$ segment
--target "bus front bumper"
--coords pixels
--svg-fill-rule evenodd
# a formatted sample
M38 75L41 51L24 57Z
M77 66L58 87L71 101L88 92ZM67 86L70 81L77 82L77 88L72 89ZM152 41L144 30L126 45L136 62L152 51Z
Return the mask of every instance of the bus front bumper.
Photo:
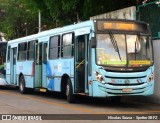
M94 81L93 84L93 97L102 97L117 96L131 96L135 95L144 96L152 95L153 94L154 86L154 82L147 83L147 82L143 84L139 85L135 85L125 86L127 85L121 86L123 85L119 86L116 86L108 84L102 84L96 81Z

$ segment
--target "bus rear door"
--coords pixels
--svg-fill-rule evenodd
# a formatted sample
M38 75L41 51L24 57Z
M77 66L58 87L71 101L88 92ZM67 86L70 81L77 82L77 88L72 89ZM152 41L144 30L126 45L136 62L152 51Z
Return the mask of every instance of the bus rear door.
M42 42L42 87L47 88L47 66L46 68L47 62L47 42Z
M11 58L10 65L10 69L11 77L10 75L11 79L10 77L11 83L11 84L16 85L17 84L16 75L16 64L17 52L17 48L15 47L16 48L11 48L10 53L11 51Z
M34 73L34 86L35 88L39 88L41 87L46 88L47 86L47 76L46 72L47 56L47 42L40 42L42 43L35 44L35 51L34 66L35 69L34 70L35 75Z
M34 51L35 49L34 54L35 52L34 61L34 87L37 88L42 87L42 43L35 43L35 44L34 48L35 46Z

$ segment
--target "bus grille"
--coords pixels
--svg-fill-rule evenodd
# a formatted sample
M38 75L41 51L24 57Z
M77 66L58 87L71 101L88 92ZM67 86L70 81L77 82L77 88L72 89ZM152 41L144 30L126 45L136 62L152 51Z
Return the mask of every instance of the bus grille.
M137 83L125 84L120 84L108 83L107 84L114 86L130 86L141 85L145 83L143 82L141 83Z

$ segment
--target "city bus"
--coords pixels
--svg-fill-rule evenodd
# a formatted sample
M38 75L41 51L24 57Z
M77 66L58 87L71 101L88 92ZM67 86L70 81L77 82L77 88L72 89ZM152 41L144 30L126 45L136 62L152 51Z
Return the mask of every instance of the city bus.
M151 33L148 23L128 20L98 19L96 20L91 20L71 25L53 29L29 36L9 41L7 47L6 70L6 81L11 85L18 86L21 94L26 93L30 89L43 92L52 91L61 92L65 94L68 102L73 103L76 99L76 95L84 95L92 97L97 97L104 98L108 97L114 100L119 100L123 96L145 96L152 95L154 91L154 68L153 49L151 37Z
M6 52L7 46L7 42L4 42L0 41L0 85L6 85L5 77L6 77L5 65L6 59Z

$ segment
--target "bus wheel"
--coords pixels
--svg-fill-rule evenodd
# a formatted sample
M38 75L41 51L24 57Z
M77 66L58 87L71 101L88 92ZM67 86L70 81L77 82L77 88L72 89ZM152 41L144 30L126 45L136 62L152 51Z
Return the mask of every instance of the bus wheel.
M24 76L20 76L19 83L19 89L21 94L25 94L26 92L25 83Z
M67 81L66 90L67 101L70 103L73 103L75 100L75 95L73 94L73 90L71 82L71 81L68 77Z

